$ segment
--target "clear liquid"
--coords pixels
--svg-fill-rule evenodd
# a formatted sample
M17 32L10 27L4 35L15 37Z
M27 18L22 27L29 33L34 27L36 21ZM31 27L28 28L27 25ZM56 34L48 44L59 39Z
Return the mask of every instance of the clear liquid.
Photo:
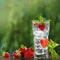
M34 45L35 53L34 58L38 58L36 59L40 58L38 59L44 58L48 58L48 48L47 47L45 48L44 49L40 43L40 39L44 38L48 38L50 26L50 22L45 22L44 25L45 23L45 27L44 31L40 30L38 27L39 22L36 23L38 24L34 26L32 23L32 27L34 39ZM33 21L33 23L34 23L34 22Z

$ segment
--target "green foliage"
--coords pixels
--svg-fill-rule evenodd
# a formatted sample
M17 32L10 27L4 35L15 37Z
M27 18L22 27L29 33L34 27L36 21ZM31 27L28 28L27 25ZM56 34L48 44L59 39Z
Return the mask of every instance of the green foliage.
M51 54L52 58L56 58L56 60L59 56L55 50L53 49L58 46L57 42L56 44L51 38L48 44L48 47L49 51Z
M48 44L48 47L53 49L59 45L51 39L50 40Z
M59 56L58 55L55 50L52 49L50 52L51 52L51 55L54 60L56 58L57 60Z

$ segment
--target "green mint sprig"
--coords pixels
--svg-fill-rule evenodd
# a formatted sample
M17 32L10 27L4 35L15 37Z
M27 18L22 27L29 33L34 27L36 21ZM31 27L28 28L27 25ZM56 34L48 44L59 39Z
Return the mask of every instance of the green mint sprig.
M48 19L50 20L46 20L41 16L40 15L39 20L32 20L35 22L39 22L43 23L46 22L50 22L52 20Z
M39 19L39 20L42 24L44 21L42 16L40 16Z
M48 19L50 20L46 20L41 16L40 15L39 20L41 23L46 22L50 22L52 20Z
M48 49L51 54L51 55L53 59L56 58L57 60L58 56L57 52L53 49L59 45L60 44L58 44L51 39L50 40L48 44Z

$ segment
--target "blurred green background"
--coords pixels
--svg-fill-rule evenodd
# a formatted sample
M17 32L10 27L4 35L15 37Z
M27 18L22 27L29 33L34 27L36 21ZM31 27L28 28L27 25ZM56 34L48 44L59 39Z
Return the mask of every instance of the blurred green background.
M51 22L50 33L49 38L53 39L54 41L60 44L60 0L0 0L0 50L7 51L11 52L12 51L19 48L21 44L23 44L27 46L28 47L33 47L33 41L32 26L32 20L34 19L38 19L38 18L40 15L47 19L51 19L52 21ZM54 50L56 50L59 55L60 53L60 46L59 46Z

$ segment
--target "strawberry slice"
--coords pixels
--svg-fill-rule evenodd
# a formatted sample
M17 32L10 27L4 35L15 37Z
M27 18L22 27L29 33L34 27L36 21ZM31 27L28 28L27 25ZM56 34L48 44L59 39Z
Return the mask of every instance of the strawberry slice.
M48 44L48 39L46 38L42 39L41 38L40 42L43 48L45 48Z
M38 26L39 29L43 31L45 28L45 24L44 23L40 23Z

